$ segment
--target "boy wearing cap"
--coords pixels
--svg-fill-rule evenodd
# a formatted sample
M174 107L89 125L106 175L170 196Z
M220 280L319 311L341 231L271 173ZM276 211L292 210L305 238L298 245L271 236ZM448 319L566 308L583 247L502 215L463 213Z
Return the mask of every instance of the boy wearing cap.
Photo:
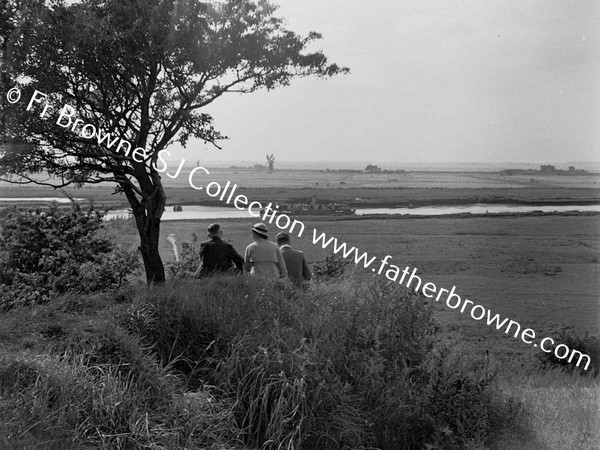
M222 240L223 233L220 225L215 223L208 226L208 240L204 241L200 244L201 249L200 254L201 263L194 275L195 277L212 275L218 273L224 273L228 272L235 266L237 272L243 271L243 259L236 251L232 245Z
M287 269L281 252L278 246L273 242L268 239L268 227L263 223L257 223L252 228L252 232L253 242L246 247L244 259L244 272L248 272L252 275L262 276L262 277L274 279L287 277Z
M277 244L279 247L285 262L289 278L295 285L300 286L306 281L310 280L312 273L307 263L303 252L292 248L289 234L285 232L279 232L276 237Z

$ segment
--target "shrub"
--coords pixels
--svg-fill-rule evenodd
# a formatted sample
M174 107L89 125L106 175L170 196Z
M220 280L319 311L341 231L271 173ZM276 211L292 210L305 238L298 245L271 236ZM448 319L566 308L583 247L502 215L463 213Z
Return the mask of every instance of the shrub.
M425 445L429 445L433 448L458 449L471 448L486 441L493 429L497 415L502 412L497 410L492 383L496 374L485 357L468 357L457 350L455 345L439 344L428 355L423 365L412 371L410 378L409 396L418 408L409 422L418 424L411 434L408 442L402 442L401 448L409 443L416 448L421 448ZM393 405L389 401L382 401L382 418L388 430L388 437L391 441L387 448L395 448L406 437L394 432Z
M193 232L192 239L190 242L185 241L181 242L181 249L178 261L173 261L165 264L165 267L168 278L186 278L191 276L196 271L200 264L200 247L197 235Z
M14 208L5 212L0 219L0 250L2 254L0 261L0 284L3 288L0 297L0 308L7 309L13 306L46 301L55 294L70 292L88 293L121 286L138 266L137 254L123 251L113 245L108 236L101 236L100 231L103 227L102 214L94 210L92 205L84 212L77 203L73 202L69 212L59 210L56 204L50 205L46 211L20 211Z
M172 449L201 448L220 443L225 439L235 443L237 431L233 428L229 404L214 400L208 392L206 401L193 406L165 382L161 393L163 400L159 405L150 403L153 393L122 374L118 365L86 365L80 361L72 363L53 356L10 356L0 359L0 444L6 444L7 448L37 448L52 449L111 448L120 449L167 448ZM171 378L166 369L160 369L156 376Z
M572 350L576 350L590 357L590 363L586 371L585 366L586 360L579 366L574 365L577 361L575 357L570 363L568 359L559 359L552 353L540 352L537 356L543 369L552 368L558 368L568 373L578 373L582 375L590 375L594 377L598 376L600 369L600 339L588 333L582 336L565 327L557 337L556 341L566 345Z
M444 349L436 336L437 326L433 320L431 305L426 306L422 298L376 276L334 281L314 284L308 291L299 291L280 283L244 277L217 277L198 280L184 280L149 290L138 298L120 320L150 343L164 362L188 361L179 368L185 372L192 387L206 382L214 386L226 398L234 399L234 414L248 445L265 448L337 449L342 448L465 448L481 444L494 426L495 408L491 370L483 362L461 363L460 355Z
M342 257L333 254L326 257L324 261L316 262L313 265L313 271L315 278L327 280L328 279L341 277L345 271L345 266L351 262Z
M5 355L0 358L0 445L9 448L117 448L167 448L171 449L200 448L239 442L230 401L216 399L207 389L196 393L181 393L182 384L171 372L170 367L162 367L137 338L125 332L109 320L99 320L87 329L70 331L57 326L49 326L43 334L54 343L49 347L54 355Z

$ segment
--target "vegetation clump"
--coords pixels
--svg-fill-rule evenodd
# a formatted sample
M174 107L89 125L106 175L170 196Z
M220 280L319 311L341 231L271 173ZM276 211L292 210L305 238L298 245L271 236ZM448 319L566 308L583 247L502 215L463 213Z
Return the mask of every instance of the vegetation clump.
M196 263L195 241L185 247L168 283L147 287L133 286L91 294L99 285L90 286L78 268L99 263L95 258L115 251L109 238L100 236L101 216L90 209L86 214L75 205L68 214L51 207L49 214L15 212L4 219L2 233L5 263L15 280L31 275L32 286L52 286L53 300L43 305L17 303L0 317L0 432L0 446L27 447L43 441L45 448L220 448L227 447L327 449L354 448L402 449L440 448L449 449L482 448L511 416L496 391L494 372L487 359L460 353L457 347L443 340L429 304L416 294L373 274L354 273L352 278L340 277L344 261L331 259L319 280L300 291L288 283L240 276L216 276L197 280L184 277ZM114 287L124 280L97 273L94 278Z
M383 448L466 448L484 443L491 435L503 412L494 394L493 371L485 359L464 359L439 339L431 308L420 297L375 278L357 281L337 280L313 286L309 291L298 291L283 284L240 277L220 277L201 280L180 280L142 294L119 320L129 331L154 344L154 351L164 364L173 364L192 387L210 384L234 403L233 411L247 445L265 448Z
M350 262L350 261L340 256L332 254L327 256L324 261L320 261L313 264L313 270L315 278L324 280L341 277L345 272L345 268Z
M543 369L554 368L558 368L570 374L577 373L597 377L600 371L600 339L597 337L588 333L581 335L565 327L557 337L556 341L582 353L589 356L591 362L586 369L586 361L578 367L573 361L569 363L569 359L560 359L552 352L548 353L542 352L538 354L538 359Z
M73 202L69 211L62 210L55 204L50 205L47 209L23 211L15 208L7 210L0 217L0 310L6 310L16 305L23 305L33 303L42 303L54 295L69 292L89 293L111 288L118 288L127 282L127 276L134 272L138 266L138 255L134 252L124 251L111 242L109 234L101 234L103 227L102 214L91 206L85 211L75 202Z

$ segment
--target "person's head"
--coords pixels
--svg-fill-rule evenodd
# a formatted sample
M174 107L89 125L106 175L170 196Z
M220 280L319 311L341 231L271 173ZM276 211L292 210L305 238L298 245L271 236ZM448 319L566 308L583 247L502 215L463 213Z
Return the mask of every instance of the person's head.
M277 234L276 237L277 244L280 246L285 245L290 245L290 237L288 233L282 231Z
M254 240L261 240L268 239L268 230L267 226L263 223L256 223L251 229Z
M209 237L221 237L222 235L222 231L220 226L218 223L214 223L208 226L207 233Z

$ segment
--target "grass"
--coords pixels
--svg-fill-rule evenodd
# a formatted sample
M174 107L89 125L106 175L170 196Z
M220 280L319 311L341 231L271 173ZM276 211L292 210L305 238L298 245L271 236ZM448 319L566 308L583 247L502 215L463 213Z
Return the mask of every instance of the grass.
M545 372L538 372L534 370L511 367L507 367L499 383L500 387L505 397L519 401L525 411L523 427L527 431L525 440L528 446L515 448L540 448L568 450L594 450L600 447L600 430L598 426L600 418L600 384L597 379L566 374L560 371L552 370ZM511 441L523 444L524 439L522 434L519 438L505 437L506 449Z
M89 297L83 304L71 298L31 309L16 310L1 316L0 353L0 448L31 449L103 448L107 449L150 448L207 448L214 446L233 448L241 442L237 437L240 433L234 422L230 403L216 399L209 391L199 390L204 396L202 402L191 402L184 390L184 383L174 376L170 366L160 366L150 350L142 345L139 339L118 327L114 316L124 309L124 304L115 304L112 294Z
M533 363L539 351L435 304L431 311L443 332L435 350L419 363L425 373L417 390L401 384L399 395L421 420L409 421L402 408L385 398L356 394L359 384L362 392L395 392L364 380L383 380L385 353L369 353L369 334L351 341L350 351L339 343L352 322L337 314L348 310L339 291L349 287L321 287L314 291L314 302L300 301L283 291L266 301L261 291L222 280L216 286L187 280L166 292L157 291L149 296L137 288L87 298L67 297L53 304L0 315L0 448L82 448L86 445L103 448L212 448L241 447L240 442L279 441L294 447L300 439L322 448L338 443L355 448L376 438L390 443L390 449L420 445L413 437L430 432L429 448L558 449L598 449L599 381L555 371L541 372ZM420 268L420 276L448 289L456 284L458 293L553 338L565 325L582 333L599 333L597 288L600 234L597 217L551 217L458 218L329 220L303 218L309 230L325 231L375 256L393 255L392 263ZM315 173L296 182L298 190L285 187L291 174L282 172L273 178L223 171L214 179L238 181L250 198L267 202L281 198L317 198L344 201L358 197L383 203L403 199L498 196L526 199L597 199L596 178L554 177L532 187L518 177L502 180L493 174L402 177L346 178L344 187L331 184L341 177ZM162 235L187 240L193 231L203 237L207 221L162 223ZM226 236L240 252L249 241L250 219L224 222ZM120 222L110 229L113 239L134 249L137 239L132 223ZM293 242L312 261L322 260L327 254L304 237ZM369 428L360 423L375 423L376 417L395 419L404 441L395 441L385 423ZM186 187L169 189L173 202L198 201L198 193ZM490 397L468 397L495 367L500 376L486 384ZM159 337L151 332L158 303L169 320ZM379 317L356 307L356 323L373 330L367 318ZM139 336L125 330L122 317L137 318ZM120 202L106 190L93 190L100 202ZM455 414L432 413L441 404L457 403ZM459 396L441 387L461 384L471 387ZM182 331L200 323L192 340L182 339ZM172 254L170 244L164 240L161 251L166 260ZM489 358L488 368L481 373L481 359ZM304 425L297 431L292 426L300 416ZM6 195L27 196L21 188ZM501 419L507 413L522 424ZM322 401L324 409L314 408L311 401ZM470 418L470 406L482 407ZM310 376L298 377L300 368ZM158 396L163 402L146 402ZM88 405L99 404L98 412ZM168 309L169 303L181 309Z
M392 256L391 263L401 266L418 267L420 276L448 289L454 285L461 296L479 302L493 311L533 329L541 335L556 337L563 327L571 327L581 334L588 332L598 335L600 331L597 279L600 253L600 230L597 217L521 217L454 219L378 219L330 221L306 219L306 237L293 239L293 245L305 253L309 261L320 261L330 253L312 244L312 228L331 234L353 246L382 258L388 254ZM518 354L533 358L537 351L508 336L491 330L485 325L439 305L434 314L441 325L460 332L474 347L511 358ZM222 223L225 235L240 253L250 241L249 230L252 220L233 220ZM190 239L192 232L204 237L208 221L192 222L166 222L162 224L163 237L172 233L181 241ZM121 245L134 245L137 239L132 224L122 223L110 233ZM161 239L161 250L165 260L173 257L170 243Z
M144 288L101 294L85 299L70 296L32 309L14 309L0 317L2 354L0 358L0 444L15 448L202 448L239 446L241 441L251 448L390 448L476 448L494 436L500 417L509 418L491 384L493 372L480 357L463 358L448 344L438 339L430 308L418 297L377 282L339 280L314 286L306 293L284 285L264 283L243 276L202 280L182 280L148 291Z
M215 169L208 166L211 174L202 179L198 175L193 179L196 184L215 181L224 186L227 181L237 184L240 192L257 201L311 201L313 194L322 201L353 202L360 201L381 204L389 204L437 199L461 199L473 202L479 199L516 199L528 201L545 200L598 200L599 175L575 176L535 176L537 183L530 183L531 176L514 176L508 177L493 173L414 172L403 174L356 174L330 173L311 170L282 170L269 174L243 170ZM168 196L168 204L195 204L211 200L205 193L191 189L188 183L188 176L190 168L186 168L174 180L163 176ZM114 189L108 186L91 186L80 189L66 189L72 196L91 198L99 205L114 206L127 204L125 197L113 195ZM46 188L30 186L12 186L0 182L4 197L40 197L61 195Z
M600 390L597 380L550 370L541 373L527 358L509 365L462 342L455 333L437 332L430 325L431 305L380 284L340 280L315 286L307 295L283 286L262 285L254 280L239 277L204 280L182 280L159 289L132 288L83 298L69 296L36 308L12 310L0 317L0 448L241 448L243 440L250 447L277 448L351 448L478 448L597 449Z
M183 363L176 366L186 377L190 386L205 381L236 400L236 416L249 445L267 448L351 448L412 449L430 445L434 448L474 448L492 437L500 418L510 419L501 404L495 403L491 383L493 371L480 356L461 358L450 345L438 340L430 308L419 298L372 276L368 279L357 279L318 284L305 293L284 285L265 283L242 277L227 277L199 281L179 281L151 291L136 302L124 319L130 329L154 343L157 355L168 364L174 357Z

